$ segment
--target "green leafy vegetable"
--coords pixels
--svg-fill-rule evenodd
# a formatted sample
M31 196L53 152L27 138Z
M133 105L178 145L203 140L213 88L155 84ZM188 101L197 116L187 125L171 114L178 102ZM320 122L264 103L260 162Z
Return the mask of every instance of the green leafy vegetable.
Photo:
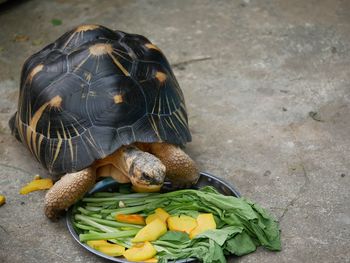
M51 23L53 26L58 26L62 24L62 20L58 19L53 19L52 18Z
M102 233L94 233L80 234L79 237L80 241L97 240L101 240L101 239L105 240L110 239L115 239L127 237L131 237L135 235L136 235L139 230L129 230L125 231L114 232Z
M164 263L170 260L190 258L197 258L206 263L226 263L225 255L232 254L239 256L254 252L257 246L263 246L270 250L277 251L281 249L280 234L278 225L274 218L258 205L244 198L238 198L231 196L225 196L219 193L212 187L205 187L199 190L188 189L165 193L126 194L129 190L123 187L123 193L97 193L89 197L83 198L80 204L77 204L74 210L76 214L74 224L79 233L81 241L96 239L108 239L113 242L117 242L129 245L130 238L136 234L141 226L116 222L114 218L116 214L129 214L138 213L145 216L154 213L155 208L164 208L170 215L178 215L183 214L195 217L200 213L212 213L216 221L217 229L204 232L191 239L187 233L169 231L152 243L158 253L159 263Z
M185 242L190 241L189 235L183 232L175 231L167 231L167 233L162 236L157 240L160 241L169 241L175 243L181 243Z
M234 254L238 256L244 255L255 251L256 249L256 245L254 242L244 230L240 235L236 235L232 238L228 239L225 244L224 249L231 254Z

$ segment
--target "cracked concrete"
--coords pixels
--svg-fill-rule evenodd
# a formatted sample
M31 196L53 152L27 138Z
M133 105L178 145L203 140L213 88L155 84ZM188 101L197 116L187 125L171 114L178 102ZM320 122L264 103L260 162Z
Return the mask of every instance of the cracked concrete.
M86 23L99 23L112 28L145 35L162 49L174 67L174 72L185 94L193 140L186 149L202 169L222 177L236 186L244 196L256 201L271 211L281 222L283 250L276 254L262 249L234 261L244 262L350 262L350 175L349 171L350 141L350 32L349 1L337 0L303 1L252 0L236 1L170 1L150 0L136 1L78 0L73 2L64 0L48 1L33 0L0 10L0 193L7 196L7 203L0 208L0 262L105 262L79 247L69 235L63 220L53 224L43 216L43 192L35 192L23 197L18 194L20 188L36 174L46 177L47 173L9 133L7 122L16 108L21 67L27 57L77 24ZM51 19L62 19L62 25L52 26Z

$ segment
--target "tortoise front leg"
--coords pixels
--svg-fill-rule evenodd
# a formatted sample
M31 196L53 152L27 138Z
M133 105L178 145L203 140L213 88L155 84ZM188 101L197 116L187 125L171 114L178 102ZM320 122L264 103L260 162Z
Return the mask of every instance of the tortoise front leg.
M199 177L199 171L194 161L179 147L175 145L166 143L154 143L150 144L141 144L140 148L151 153L161 160L161 162L165 165L166 169L166 178L171 182L173 186L182 188L191 186L196 183Z
M45 197L45 205L44 210L45 214L49 219L53 220L57 219L59 215L66 209L75 203L79 199L89 190L90 190L96 181L96 177L94 169L88 168L81 171L73 173L67 174L54 184L54 185L47 193Z

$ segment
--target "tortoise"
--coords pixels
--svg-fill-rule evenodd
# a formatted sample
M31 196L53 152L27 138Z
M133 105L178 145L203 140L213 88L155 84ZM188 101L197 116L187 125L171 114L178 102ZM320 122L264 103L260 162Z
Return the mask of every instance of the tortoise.
M183 94L168 62L160 49L143 36L109 29L101 25L88 24L78 26L27 59L22 68L18 109L9 122L12 133L48 171L54 180L58 180L46 194L44 212L49 219L57 219L60 214L85 194L96 182L98 178L110 176L120 183L131 182L135 191L158 191L166 179L178 187L188 187L198 180L199 172L195 163L183 150L183 146L191 140L185 103Z

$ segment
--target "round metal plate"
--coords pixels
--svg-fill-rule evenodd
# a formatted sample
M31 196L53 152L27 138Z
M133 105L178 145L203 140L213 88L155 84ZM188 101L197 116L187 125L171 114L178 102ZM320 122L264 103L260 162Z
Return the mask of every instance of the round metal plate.
M218 190L221 193L225 195L231 195L236 197L240 197L240 193L236 190L234 186L215 176L204 172L200 172L200 177L197 183L192 187L196 189L201 188L205 186L212 186ZM77 242L86 249L92 253L98 256L109 260L113 262L128 263L133 263L121 257L112 257L93 249L84 243L80 242L79 237L75 230L73 226L72 213L72 209L69 209L66 215L66 222L68 229L70 233ZM108 178L99 182L89 191L88 195L98 192L111 191L109 192L116 191L118 184L117 182L110 178ZM165 183L162 189L165 192L177 190L172 187L170 183ZM187 259L174 261L169 261L174 263L197 262L194 258Z

